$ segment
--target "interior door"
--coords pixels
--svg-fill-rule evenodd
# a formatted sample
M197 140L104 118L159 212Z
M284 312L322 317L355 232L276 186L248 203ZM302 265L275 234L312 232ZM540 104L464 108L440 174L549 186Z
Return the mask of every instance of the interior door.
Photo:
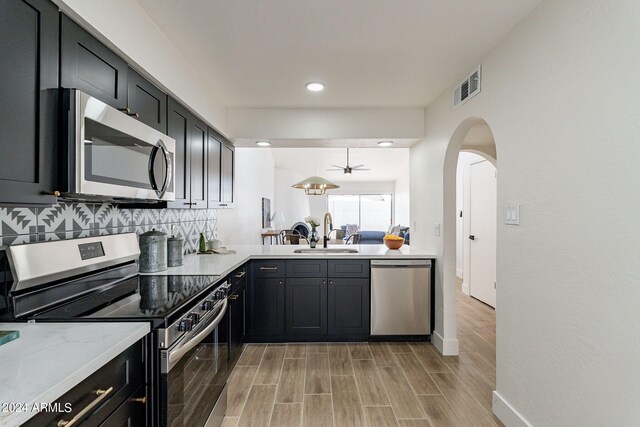
M471 241L469 247L470 266L469 279L470 295L493 307L496 307L496 244L497 222L497 203L496 168L488 161L484 160L470 165L470 231L468 236Z

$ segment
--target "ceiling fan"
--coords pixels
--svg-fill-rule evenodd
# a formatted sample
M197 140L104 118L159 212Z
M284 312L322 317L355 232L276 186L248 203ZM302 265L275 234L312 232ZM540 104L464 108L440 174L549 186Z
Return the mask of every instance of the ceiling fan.
M338 171L343 170L344 174L349 175L353 172L358 171L367 171L371 170L367 168L362 168L366 165L360 164L361 165L350 166L349 163L349 148L347 148L346 166L332 165L335 169L327 169L327 171Z

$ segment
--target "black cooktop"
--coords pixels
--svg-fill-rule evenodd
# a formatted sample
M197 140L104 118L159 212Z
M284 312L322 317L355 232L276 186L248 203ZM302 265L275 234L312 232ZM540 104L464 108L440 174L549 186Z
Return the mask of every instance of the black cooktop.
M214 290L214 284L219 281L220 276L212 275L190 276L167 276L145 275L131 277L108 287L78 298L70 302L31 317L36 320L97 320L102 319L131 321L150 320L154 321L154 327L172 322L173 318L183 314L190 306L189 302L194 301Z

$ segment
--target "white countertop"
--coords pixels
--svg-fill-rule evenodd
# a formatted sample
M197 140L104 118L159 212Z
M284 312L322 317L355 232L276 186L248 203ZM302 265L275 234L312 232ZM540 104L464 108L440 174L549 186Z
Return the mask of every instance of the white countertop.
M389 250L384 244L379 245L333 245L329 248L341 249L339 248L358 249L359 253L352 254L346 253L329 253L296 254L293 250L307 248L309 247L305 245L229 245L227 249L233 249L237 253L228 255L208 254L199 255L191 254L184 257L184 264L179 267L171 267L164 271L150 274L157 275L219 275L224 276L251 259L344 259L348 258L361 259L436 259L435 255L426 251L413 249L407 245L398 250Z
M30 409L34 404L51 403L85 379L149 332L150 328L149 323L0 323L0 330L20 330L20 338L0 346L0 405L9 403L26 404ZM18 426L33 416L35 412L5 412L6 408L0 406L0 426Z

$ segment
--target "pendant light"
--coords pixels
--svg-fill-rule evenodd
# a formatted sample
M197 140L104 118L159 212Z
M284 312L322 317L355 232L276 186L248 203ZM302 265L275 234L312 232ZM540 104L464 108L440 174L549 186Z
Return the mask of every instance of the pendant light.
M300 189L304 189L306 195L324 195L326 190L339 188L339 186L321 177L316 176L312 176L292 186L294 188Z
M291 186L294 188L301 189L305 190L305 195L325 195L326 190L339 188L339 186L321 177L317 176L312 176ZM314 161L314 169L317 174L317 168Z

